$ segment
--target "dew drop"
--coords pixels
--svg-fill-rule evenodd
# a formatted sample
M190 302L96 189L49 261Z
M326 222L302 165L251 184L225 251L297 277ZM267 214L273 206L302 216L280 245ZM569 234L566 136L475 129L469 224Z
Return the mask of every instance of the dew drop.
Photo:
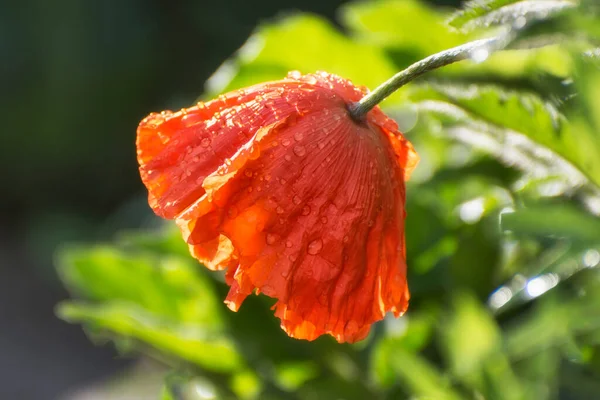
M308 75L303 78L303 81L305 81L305 82L313 85L317 84L317 80L314 76L310 75Z
M269 233L269 234L266 235L266 242L268 245L272 245L276 243L278 238L277 239L277 235Z
M289 257L288 257L291 262L295 262L297 259L298 258L297 255L289 255Z
M292 159L292 157L288 154L287 153L284 157L285 160L287 161L291 161Z
M283 214L285 210L280 206L279 205L276 209L277 214Z
M308 244L307 253L311 255L315 255L319 254L322 249L323 245L323 243L321 239L316 239Z
M246 170L244 173L246 177L251 178L253 174L254 173L250 170Z
M320 218L321 223L326 224L327 224L328 220L329 219L325 216L324 216Z
M284 185L288 182L284 179L282 177L279 182L280 182L280 184Z
M294 154L299 157L302 157L306 155L306 151L305 147L300 145L296 145L293 150Z
M289 139L285 138L287 139L283 139L281 143L282 143L282 145L286 147L290 145L290 143L291 143Z
M349 240L349 236L347 235L346 234L343 238L343 243L347 243Z
M302 132L296 132L294 135L294 139L299 142L300 141L301 141L304 137Z
M299 205L301 202L301 198L297 195L295 195L292 200L294 204Z
M325 147L325 143L323 142L319 142L318 144L318 148L321 149L323 149Z
M305 205L302 209L301 215L306 216L310 214L311 210L309 206L307 205Z
M292 242L288 240L289 241L286 241L285 245L287 248L291 248L293 245L293 243Z
M206 138L203 138L200 143L201 147L205 148L209 147L211 142L210 139Z

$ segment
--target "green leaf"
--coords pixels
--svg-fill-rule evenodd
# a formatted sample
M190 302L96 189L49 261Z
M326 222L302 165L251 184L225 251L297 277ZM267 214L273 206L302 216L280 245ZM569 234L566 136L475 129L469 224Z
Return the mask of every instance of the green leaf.
M464 8L450 17L449 24L457 28L471 29L477 27L485 27L496 24L514 23L518 18L533 19L543 19L554 13L576 6L576 2L564 0L472 0L465 4Z
M394 348L391 357L392 360L391 367L394 372L412 394L419 397L443 400L457 400L462 398L458 393L453 390L448 378L435 368L432 364L422 357L400 348Z
M404 56L402 62L407 64L442 50L459 45L467 40L465 35L445 25L445 15L420 1L412 0L383 0L385 1L361 2L350 3L342 8L342 21L355 32L359 39L393 50L396 55L401 51Z
M499 328L489 312L472 296L465 292L455 294L453 301L454 312L450 314L448 321L442 326L444 348L453 374L467 385L481 393L485 398L504 399L523 399L523 390L509 363L508 359L502 352L502 336Z
M336 30L331 24L321 17L305 14L299 14L272 24L265 24L258 29L232 59L223 64L207 82L207 95L212 97L216 94L265 81L283 79L289 71L298 70L304 73L312 73L321 70L337 74L352 81L357 85L364 85L372 88L386 80L396 72L395 67L382 51L367 44L353 41Z
M257 399L262 389L262 384L259 377L254 370L246 369L234 374L231 378L230 385L233 391L239 399L246 400Z
M392 368L395 349L404 349L411 352L416 353L424 349L431 339L433 332L433 313L429 314L423 313L405 316L400 319L386 320L386 336L377 342L370 354L370 371L371 379L379 386L385 388L391 387L396 382L396 376Z
M134 304L150 312L179 321L191 321L216 329L222 327L221 309L225 308L218 299L212 284L199 270L201 266L191 259L169 255L157 256L147 252L143 253L106 246L98 246L87 248L66 248L58 256L58 268L63 280L77 295L93 301L102 302L120 301Z
M463 26L470 21L494 11L504 6L520 2L520 0L471 0L464 4L463 8L452 15L448 21L449 24L454 27L459 28Z
M464 293L454 296L454 313L450 313L450 318L442 329L445 347L451 367L458 376L470 374L479 370L487 358L495 353L500 346L501 336L498 328L491 315L472 297ZM464 334L469 331L469 335Z
M587 129L575 129L554 106L531 93L521 93L513 91L506 91L496 86L488 85L471 85L467 86L449 85L432 85L427 88L415 87L410 95L420 110L443 116L444 120L454 126L458 123L467 123L468 129L454 132L481 145L501 157L511 157L506 161L518 164L524 160L522 167L527 169L527 162L540 163L550 171L554 170L567 178L574 186L585 183L582 174L600 188L600 158L594 156L600 153L600 141ZM482 137L465 137L468 134L475 134L482 133L497 143L486 143Z
M276 366L275 380L279 386L288 391L293 392L309 381L319 376L319 367L315 362L309 361L299 361L297 362L293 362L281 363Z
M140 340L165 354L185 360L211 371L220 372L229 372L237 369L242 365L242 361L232 341L224 336L206 331L203 326L192 324L180 324L165 320L136 305L127 302L113 301L106 304L94 305L77 302L66 302L59 305L56 313L62 318L70 322L89 324L96 329L107 330L120 336Z
M503 213L501 219L501 225L502 229L511 231L518 235L552 236L558 238L567 238L576 241L594 244L595 243L600 243L600 219L570 205L562 204L546 205L540 204L540 205L517 209L516 211Z

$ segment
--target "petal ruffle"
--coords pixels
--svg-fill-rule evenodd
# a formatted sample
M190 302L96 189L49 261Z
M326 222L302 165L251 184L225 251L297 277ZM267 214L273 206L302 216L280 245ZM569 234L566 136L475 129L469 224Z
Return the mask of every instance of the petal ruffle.
M150 192L150 204L159 215L176 219L194 256L213 269L228 269L226 276L231 288L226 301L231 310L237 310L245 298L256 289L276 299L275 312L282 322L282 327L290 336L312 340L323 334L331 334L340 342L354 342L366 336L372 323L383 318L387 311L403 314L408 304L404 242L405 192L404 181L416 163L416 152L397 130L397 125L377 108L369 113L364 124L355 123L347 114L347 105L364 94L344 79L325 74L301 76L292 74L288 80L256 86L207 104L180 113L150 116L141 123L138 132L138 158L143 179Z

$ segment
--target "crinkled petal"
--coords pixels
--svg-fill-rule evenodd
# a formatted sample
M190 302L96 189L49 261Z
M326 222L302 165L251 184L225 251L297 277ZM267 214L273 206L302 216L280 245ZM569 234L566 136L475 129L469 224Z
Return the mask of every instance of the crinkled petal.
M294 73L285 81L256 86L199 107L202 112L194 118L195 109L161 117L151 116L142 122L138 131L138 157L143 179L150 192L150 203L159 215L176 219L194 256L213 269L227 269L226 278L231 287L226 302L234 312L255 289L277 299L274 307L284 329L290 336L312 340L323 334L331 334L340 342L354 342L368 335L371 324L392 310L397 316L406 311L409 296L406 280L404 237L405 180L416 163L417 157L412 147L397 130L397 125L377 108L369 113L364 123L353 122L346 109L364 94L346 80L326 74L300 76ZM182 122L186 117L196 121L188 126Z

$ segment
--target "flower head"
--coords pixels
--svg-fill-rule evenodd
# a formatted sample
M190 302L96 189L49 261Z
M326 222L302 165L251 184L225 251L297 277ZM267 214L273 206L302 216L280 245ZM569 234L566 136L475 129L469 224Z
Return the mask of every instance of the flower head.
M340 342L355 342L366 337L372 323L383 318L389 310L398 316L407 309L409 294L406 281L404 230L405 181L419 159L411 146L398 130L397 124L375 107L359 123L349 116L348 106L362 97L364 92L342 78L322 72L303 76L294 71L284 80L266 83L222 95L217 99L176 112L152 113L139 124L137 135L137 152L142 180L148 189L150 206L161 217L175 219L194 256L212 270L225 270L230 290L225 302L235 312L248 295L255 291L277 299L274 308L284 330L292 337L312 340L323 334L331 334Z

